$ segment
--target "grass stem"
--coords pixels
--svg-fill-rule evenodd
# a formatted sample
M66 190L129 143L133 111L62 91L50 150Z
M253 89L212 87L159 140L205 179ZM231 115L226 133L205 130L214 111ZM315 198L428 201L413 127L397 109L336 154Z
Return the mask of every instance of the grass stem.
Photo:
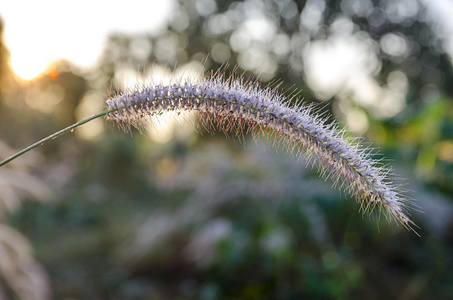
M0 163L0 167L17 158L29 151L53 139L86 123L92 120L105 115L111 110L107 109L90 117L80 121L65 128L48 136L33 144L27 147L6 159L1 162Z

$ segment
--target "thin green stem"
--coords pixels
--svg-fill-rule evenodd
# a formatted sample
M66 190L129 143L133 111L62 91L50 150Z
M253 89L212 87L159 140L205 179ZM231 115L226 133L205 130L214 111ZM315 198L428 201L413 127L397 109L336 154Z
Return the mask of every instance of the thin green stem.
M69 131L88 122L97 118L105 115L110 112L112 111L108 109L107 109L90 117L86 119L82 120L63 129L55 133L50 135L35 143L27 147L6 159L1 162L0 163L0 167L15 159L20 156L33 149Z

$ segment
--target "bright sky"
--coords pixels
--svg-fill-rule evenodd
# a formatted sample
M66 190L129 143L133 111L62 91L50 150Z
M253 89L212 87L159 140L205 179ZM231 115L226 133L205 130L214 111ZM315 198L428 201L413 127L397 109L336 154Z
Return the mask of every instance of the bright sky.
M175 4L173 0L153 0L143 1L137 0L119 1L115 0L105 1L82 0L76 1L41 0L9 0L2 1L0 13L5 25L5 41L11 53L11 63L16 74L25 79L31 79L40 73L52 62L61 58L69 60L81 66L89 67L93 65L101 53L108 34L115 32L120 32L132 34L157 32L161 28L166 25L171 15L172 8Z

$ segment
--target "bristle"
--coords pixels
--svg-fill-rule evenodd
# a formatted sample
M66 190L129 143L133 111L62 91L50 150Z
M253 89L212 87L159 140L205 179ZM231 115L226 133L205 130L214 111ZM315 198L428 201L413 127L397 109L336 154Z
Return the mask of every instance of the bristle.
M240 137L250 131L254 138L266 132L279 145L284 145L289 152L297 151L296 155L306 154L307 165L317 165L320 175L326 179L331 178L334 186L349 193L360 202L360 211L364 214L371 213L376 206L383 207L386 215L399 221L405 228L412 229L413 224L408 217L406 209L410 200L394 191L388 176L392 169L371 157L376 154L375 149L361 145L361 138L355 138L332 122L313 105L304 106L297 99L298 106L291 106L289 99L277 93L280 82L276 82L263 89L252 79L244 80L242 76L236 78L234 73L227 77L224 71L218 71L202 82L196 84L188 82L174 83L167 85L156 85L117 95L107 100L108 110L107 119L116 122L123 130L130 131L131 126L136 127L148 117L168 111L198 111L201 126L211 133L215 123L226 135L233 134Z

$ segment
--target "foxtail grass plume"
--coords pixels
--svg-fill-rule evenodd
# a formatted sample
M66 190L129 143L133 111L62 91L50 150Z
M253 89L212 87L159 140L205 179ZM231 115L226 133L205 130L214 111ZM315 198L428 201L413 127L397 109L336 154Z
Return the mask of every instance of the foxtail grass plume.
M198 112L200 126L211 132L217 128L228 134L232 133L240 135L250 132L255 136L266 133L275 140L278 145L282 144L297 155L305 155L307 163L317 165L321 177L333 179L334 185L355 197L360 204L360 210L364 213L371 213L377 206L390 220L395 219L405 227L412 230L415 225L409 218L408 213L412 201L400 193L389 177L391 168L372 158L373 149L360 145L360 139L353 138L344 130L320 115L313 106L300 103L293 105L292 100L279 94L276 87L261 88L258 82L250 80L246 82L240 75L237 79L234 73L227 78L222 70L196 83L184 81L146 86L115 95L106 101L107 109L57 132L31 145L0 163L0 167L29 151L58 136L101 116L106 116L107 120L115 122L122 128L128 131L134 126L140 129L142 124L154 116L171 111L175 112L194 111Z
M267 133L277 141L281 142L298 155L305 155L308 162L318 166L320 175L325 178L332 178L336 186L354 196L360 204L360 210L364 213L371 213L376 206L390 219L395 219L408 229L413 229L414 224L408 216L407 211L412 201L396 191L396 187L387 176L392 169L371 158L373 149L361 146L358 138L350 138L348 133L318 114L313 105L292 105L291 100L278 93L275 87L260 88L258 82L244 81L242 77L236 78L232 75L228 78L221 71L210 76L200 83L181 82L142 88L117 95L107 100L108 111L106 115L107 119L116 123L128 132L132 126L139 128L147 119L165 112L198 111L200 124L210 132L216 127L226 133L244 134L250 131L255 135Z

